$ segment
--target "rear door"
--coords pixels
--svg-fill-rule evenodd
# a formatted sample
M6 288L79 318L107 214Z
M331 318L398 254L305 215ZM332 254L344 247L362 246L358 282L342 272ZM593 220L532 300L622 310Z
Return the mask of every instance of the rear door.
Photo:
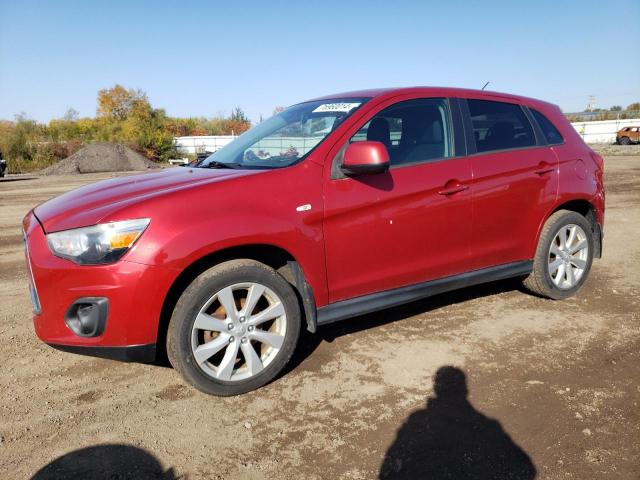
M528 111L516 103L500 100L466 99L466 128L470 131L468 148L476 153L470 156L472 172L473 216L471 252L471 262L473 270L533 258L539 225L556 201L558 186L558 160L543 138Z
M463 272L469 269L469 243L471 228L470 164L464 153L464 142L454 142L462 148L454 151L451 104L446 98L427 98L393 102L383 105L367 119L353 128L344 144L337 146L343 152L348 143L362 140L379 141L386 145L390 155L391 167L387 173L346 177L340 173L341 152L335 156L325 184L325 214L324 229L329 295L331 302L396 288ZM458 125L461 120L459 109L455 111ZM463 138L461 128L457 139Z

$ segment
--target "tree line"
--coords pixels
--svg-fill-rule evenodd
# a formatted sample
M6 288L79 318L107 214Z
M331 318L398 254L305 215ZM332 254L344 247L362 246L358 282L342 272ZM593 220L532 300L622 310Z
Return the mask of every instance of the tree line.
M71 109L61 118L51 120L47 123L39 123L28 118L23 114L17 115L14 121L0 121L0 149L11 172L26 172L42 169L74 153L88 143L97 142L110 142L124 144L141 153L153 161L162 162L177 155L173 141L174 136L237 135L249 129L252 124L240 108L235 108L229 116L178 118L168 116L164 109L152 107L145 92L138 89L128 89L120 85L98 91L96 117L80 118L77 111ZM580 113L566 114L570 121L601 120L636 118L640 115L640 103L635 102L623 110L622 106L614 106L607 110L597 109ZM274 114L279 113L284 108L276 107Z
M163 109L152 107L144 91L133 89L127 89L120 85L98 91L96 117L80 118L77 111L71 109L61 118L51 120L47 123L40 123L28 118L23 114L16 116L14 121L0 121L0 148L11 172L24 172L42 169L74 153L88 143L97 142L112 142L126 145L154 161L163 162L177 155L172 137L191 135L237 135L249 129L252 124L240 108L235 108L229 116L182 118L169 117Z
M582 112L574 113L567 113L566 115L570 122L593 121L599 121L623 119L629 119L638 118L640 115L640 102L634 102L626 107L626 110L620 105L615 105L609 108L610 109L597 108L588 109Z

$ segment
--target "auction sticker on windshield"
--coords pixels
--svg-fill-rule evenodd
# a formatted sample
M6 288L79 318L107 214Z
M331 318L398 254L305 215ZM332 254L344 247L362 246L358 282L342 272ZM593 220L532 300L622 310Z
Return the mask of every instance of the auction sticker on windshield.
M313 113L328 112L348 112L362 104L360 103L330 103L326 104L323 104L317 107L313 111Z

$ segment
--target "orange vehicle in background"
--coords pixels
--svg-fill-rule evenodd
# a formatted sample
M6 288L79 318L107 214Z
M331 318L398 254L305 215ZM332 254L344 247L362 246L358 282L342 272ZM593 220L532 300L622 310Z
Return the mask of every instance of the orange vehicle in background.
M631 126L620 129L616 134L616 143L623 145L628 145L632 143L640 143L640 126Z

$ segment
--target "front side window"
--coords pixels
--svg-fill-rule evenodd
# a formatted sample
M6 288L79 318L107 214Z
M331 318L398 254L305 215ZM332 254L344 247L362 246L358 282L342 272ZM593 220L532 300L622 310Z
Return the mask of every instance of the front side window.
M352 98L348 99L333 99L308 102L292 106L252 128L227 145L210 156L201 163L200 168L222 168L267 169L286 167L301 160L333 131L341 123L358 108L368 100L367 98Z
M477 152L483 152L528 147L536 144L533 129L522 108L516 104L492 101L467 99L471 117Z
M427 99L418 99L400 102L381 111L372 118L351 138L349 142L366 141L378 141L384 144L388 150L391 166L416 163L436 160L453 156L451 125L448 100L440 98L431 98Z
M538 111L534 109L530 109L530 110L541 129L546 138L548 144L560 144L564 142L562 135L548 118Z

